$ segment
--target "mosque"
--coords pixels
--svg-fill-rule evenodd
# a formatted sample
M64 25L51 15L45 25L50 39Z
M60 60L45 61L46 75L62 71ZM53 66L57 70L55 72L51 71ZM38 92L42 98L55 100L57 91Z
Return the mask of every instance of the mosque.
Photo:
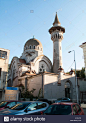
M8 77L8 86L13 87L19 87L21 84L26 87L25 88L29 90L29 91L33 89L33 88L36 89L33 94L36 96L38 95L40 89L42 89L41 97L42 96L48 99L55 99L63 97L68 97L72 99L72 100L76 100L77 96L77 92L76 88L75 77L73 70L70 71L70 74L66 74L64 71L62 63L62 50L61 43L63 39L63 33L65 33L65 28L61 26L61 22L60 24L57 14L57 12L55 18L53 25L49 30L50 36L51 34L51 39L53 42L53 64L47 56L43 55L43 47L40 41L39 40L34 38L30 39L25 43L23 52L20 58L16 57L13 57L13 58L10 65Z

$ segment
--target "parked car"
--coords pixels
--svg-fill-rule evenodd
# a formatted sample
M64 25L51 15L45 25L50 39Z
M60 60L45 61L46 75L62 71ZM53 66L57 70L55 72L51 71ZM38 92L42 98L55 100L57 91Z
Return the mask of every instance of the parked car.
M45 102L34 101L30 101L28 102L22 102L10 108L5 109L1 111L0 110L0 115L28 115L30 114L35 115L33 114L37 115L41 115L41 113L45 111L49 106L49 104Z
M62 98L59 98L53 102L56 102L54 103L61 102L71 102L71 99L70 99L66 97Z
M41 98L36 100L39 101L46 102L50 105L53 103L47 99Z
M76 103L74 103L70 102L72 103L65 102L61 102L59 103L55 103L49 106L43 114L46 115L84 115L84 112L83 109L80 107L81 106Z
M12 107L17 104L21 102L21 101L14 100L10 100L8 101L1 101L0 104L0 110L4 110L3 109Z

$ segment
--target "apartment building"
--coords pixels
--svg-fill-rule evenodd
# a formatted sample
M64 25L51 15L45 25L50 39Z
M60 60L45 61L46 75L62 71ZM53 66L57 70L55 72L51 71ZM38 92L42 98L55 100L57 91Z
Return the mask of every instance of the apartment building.
M6 82L7 78L8 66L9 59L9 56L10 50L4 49L5 48L0 48L0 101L3 100L4 100L5 87L7 80Z

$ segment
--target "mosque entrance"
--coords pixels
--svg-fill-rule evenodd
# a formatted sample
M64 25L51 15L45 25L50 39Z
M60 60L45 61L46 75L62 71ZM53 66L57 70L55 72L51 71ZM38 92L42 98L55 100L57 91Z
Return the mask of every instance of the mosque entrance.
M70 97L70 88L65 88L65 97L71 98Z
M70 84L71 83L67 82L65 84L65 97L71 98L70 97L70 92L71 92L70 88Z

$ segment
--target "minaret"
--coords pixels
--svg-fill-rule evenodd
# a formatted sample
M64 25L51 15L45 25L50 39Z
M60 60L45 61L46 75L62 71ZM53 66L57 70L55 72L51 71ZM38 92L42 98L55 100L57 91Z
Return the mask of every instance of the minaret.
M62 68L62 51L61 42L63 39L63 33L65 33L65 28L62 27L61 24L58 19L57 14L57 12L55 18L53 25L49 30L49 32L51 35L51 39L53 42L53 71L54 73L58 73L58 69L61 68Z

